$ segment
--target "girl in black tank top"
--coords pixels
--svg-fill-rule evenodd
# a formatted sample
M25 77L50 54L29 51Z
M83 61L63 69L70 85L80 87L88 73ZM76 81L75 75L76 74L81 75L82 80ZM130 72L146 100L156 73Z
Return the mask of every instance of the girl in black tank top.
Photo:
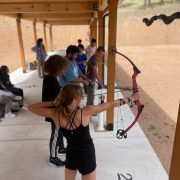
M67 124L65 128L60 127L61 131L66 138L69 145L70 144L79 145L87 143L91 141L91 138L89 130L89 125L88 125L84 127L82 124L82 108L81 110L78 106L68 118L68 120ZM74 119L78 111L80 111L81 115L81 120L79 125L76 125L74 121ZM60 123L60 117L59 119L59 125Z
M48 117L52 118L56 125L56 126L60 127L61 131L67 140L67 148L65 166L65 180L70 179L74 180L78 170L82 175L83 179L94 180L96 179L96 161L95 150L93 142L90 135L89 129L90 117L94 114L104 111L110 108L122 105L125 103L129 103L128 102L127 98L123 99L123 104L122 103L122 99L118 100L111 101L106 103L92 106L86 106L82 108L79 108L83 95L83 89L81 86L74 84L70 84L63 87L61 91L57 97L54 102L45 102L37 103L33 105L29 106L29 110L34 113L44 117ZM131 97L133 101L137 100L138 95L137 93ZM53 104L56 108L48 108Z
M86 175L89 174L94 171L96 167L96 163L95 150L93 142L91 138L89 129L89 125L85 126L83 126L82 121L82 110L78 106L67 118L66 126L63 129L60 124L61 124L60 120L61 122L60 116L58 116L59 120L59 126L64 136L67 140L67 148L65 166L68 169L74 171L78 170L82 175ZM80 116L80 123L76 124L75 121L74 121L78 111L81 115Z

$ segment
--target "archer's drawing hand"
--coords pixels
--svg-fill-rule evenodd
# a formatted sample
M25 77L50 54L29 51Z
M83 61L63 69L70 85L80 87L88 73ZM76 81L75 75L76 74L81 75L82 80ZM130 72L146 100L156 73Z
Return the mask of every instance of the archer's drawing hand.
M102 80L98 80L99 85L102 87L103 87L103 84Z
M92 83L92 80L87 78L86 81L90 83Z
M89 81L85 80L82 80L82 83L85 85L89 85Z

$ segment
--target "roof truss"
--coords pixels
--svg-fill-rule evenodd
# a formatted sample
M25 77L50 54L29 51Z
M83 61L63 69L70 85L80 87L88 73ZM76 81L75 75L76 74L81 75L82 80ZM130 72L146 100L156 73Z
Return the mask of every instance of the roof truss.
M99 6L101 10L108 4L106 0L33 0L0 0L0 14L8 16L18 18L22 18L26 20L30 20L32 21L36 20L36 22L46 22L52 24L53 21L55 23L53 24L58 24L58 20L60 24L68 24L66 23L75 24L89 24L93 19L93 17L96 17L97 11ZM67 21L67 23L64 22Z

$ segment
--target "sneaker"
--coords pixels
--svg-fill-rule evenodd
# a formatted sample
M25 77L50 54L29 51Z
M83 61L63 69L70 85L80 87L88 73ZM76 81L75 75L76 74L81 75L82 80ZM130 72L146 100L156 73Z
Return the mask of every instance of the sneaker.
M20 101L21 99L22 101L22 97L20 96L15 96L14 100Z
M16 109L11 109L11 112L18 112L20 110Z
M54 166L59 167L64 166L65 162L60 160L58 157L50 157L49 164Z
M21 108L23 110L28 110L28 107L23 105Z
M59 155L67 153L66 152L66 148L62 148L58 150L58 153Z
M16 115L11 112L7 112L9 113L5 113L4 117L7 118L14 118Z

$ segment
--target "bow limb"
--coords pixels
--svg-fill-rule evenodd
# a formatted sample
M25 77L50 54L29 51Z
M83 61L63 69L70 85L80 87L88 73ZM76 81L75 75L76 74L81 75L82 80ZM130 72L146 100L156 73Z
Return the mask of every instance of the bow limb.
M143 110L144 106L144 104L143 106L139 100L136 100L132 102L134 102L134 103L137 107L138 112L135 118L131 124L124 130L125 129L121 129L117 130L117 131L116 135L118 139L127 138L127 132L135 125L139 118ZM128 99L130 100L129 97Z
M136 80L137 75L141 73L141 72L137 67L128 57L121 53L116 50L116 48L110 48L109 51L110 53L114 54L116 53L122 56L128 61L130 62L130 63L133 67L132 84L133 93L131 97L136 96L138 96L139 98L135 98L135 100L133 100L133 101L137 108L138 113L137 114L133 122L124 130L120 129L118 130L116 135L118 139L127 138L127 133L135 124L138 120L143 110L144 106L145 105L142 105L140 101L140 95L139 97L138 90L138 88ZM134 103L128 103L131 105ZM130 98L129 100L131 101Z
M130 62L130 63L133 67L134 72L137 74L141 73L141 72L137 67L132 61L132 60L125 55L117 51L115 47L114 49L113 47L109 49L109 51L111 54L115 54L115 53L120 55L126 59L126 60Z

